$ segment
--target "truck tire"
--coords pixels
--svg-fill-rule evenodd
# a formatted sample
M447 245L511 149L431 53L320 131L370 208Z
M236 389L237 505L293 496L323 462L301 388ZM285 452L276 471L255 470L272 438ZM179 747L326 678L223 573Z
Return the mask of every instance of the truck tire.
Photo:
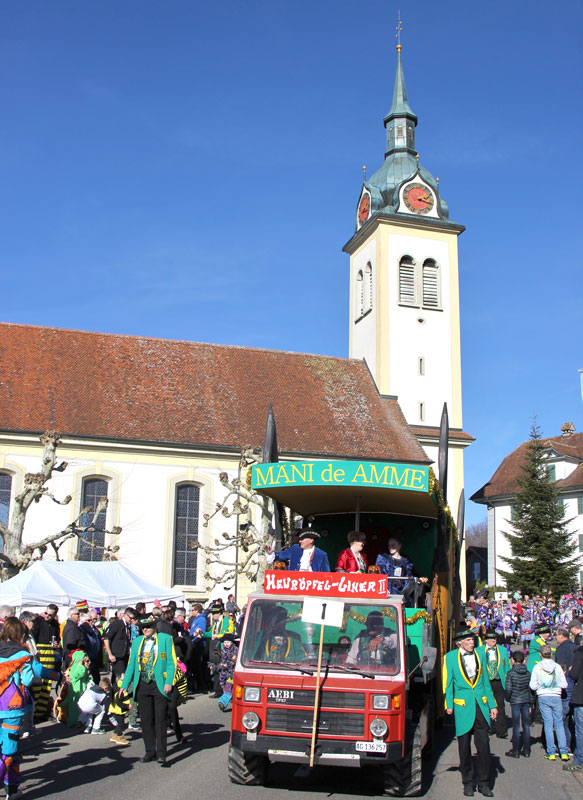
M393 797L410 797L417 796L421 793L422 785L422 766L421 731L418 722L408 732L405 743L405 756L401 760L387 765L383 768L384 776L384 794Z
M267 758L261 755L245 753L230 744L228 752L228 776L231 782L242 785L264 785L266 781L267 769Z

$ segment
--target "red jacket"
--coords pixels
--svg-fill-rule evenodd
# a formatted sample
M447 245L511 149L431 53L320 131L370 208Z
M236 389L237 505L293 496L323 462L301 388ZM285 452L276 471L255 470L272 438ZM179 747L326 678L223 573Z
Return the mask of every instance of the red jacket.
M347 572L360 572L358 562L351 548L347 548L340 553L337 560L336 571ZM361 556L364 562L365 570L366 570L368 566L366 557L361 552Z

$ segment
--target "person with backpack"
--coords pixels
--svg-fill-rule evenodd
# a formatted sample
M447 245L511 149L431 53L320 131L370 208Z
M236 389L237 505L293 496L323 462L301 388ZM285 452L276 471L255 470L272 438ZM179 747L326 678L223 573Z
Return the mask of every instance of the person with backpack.
M512 748L504 754L509 757L518 758L521 754L525 757L530 757L530 706L532 702L532 693L529 685L531 676L524 662L524 651L518 650L512 654L513 666L506 675L505 692L505 699L511 704L513 730L512 735ZM520 728L522 720L522 749L520 745Z
M530 688L536 692L543 721L546 744L546 751L545 758L552 761L556 760L556 750L553 729L556 733L561 761L569 761L568 752L563 722L561 691L567 688L567 682L562 668L552 658L552 651L549 645L544 644L539 651L541 660L535 664L531 675Z

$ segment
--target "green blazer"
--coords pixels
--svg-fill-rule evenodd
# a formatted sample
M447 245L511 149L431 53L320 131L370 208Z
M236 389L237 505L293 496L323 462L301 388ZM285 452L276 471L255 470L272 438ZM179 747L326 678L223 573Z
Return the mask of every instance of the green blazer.
M511 668L509 661L507 649L504 647L497 646L496 647L498 655L497 659L498 675L501 681L503 689L505 689L506 683L506 675ZM485 670L487 673L486 644L477 648L476 649Z
M177 661L173 641L170 635L160 632L155 635L157 652L154 663L154 679L160 692L165 696L164 685L174 685L177 665ZM135 638L131 647L129 662L120 689L127 690L131 682L133 684L133 696L135 696L140 676L140 658L145 636L141 635Z
M443 687L446 709L453 709L456 729L456 736L460 736L472 729L474 724L477 704L489 724L491 711L497 707L487 674L484 670L482 657L475 650L478 661L478 670L472 682L466 675L461 664L461 651L457 648L446 654L444 658L443 675Z
M540 654L540 649L543 645L548 644L542 637L535 637L530 642L528 659L527 664L527 668L530 673L533 671L535 664L540 662L542 660ZM555 648L552 648L554 653Z

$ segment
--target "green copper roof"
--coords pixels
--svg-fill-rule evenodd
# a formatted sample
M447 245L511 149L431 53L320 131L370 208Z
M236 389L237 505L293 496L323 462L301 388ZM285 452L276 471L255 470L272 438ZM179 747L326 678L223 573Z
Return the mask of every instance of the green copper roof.
M417 123L417 117L413 112L409 105L407 95L401 59L401 51L399 46L397 49L398 58L392 105L384 121L386 122L391 119L398 116L407 116L412 119Z

